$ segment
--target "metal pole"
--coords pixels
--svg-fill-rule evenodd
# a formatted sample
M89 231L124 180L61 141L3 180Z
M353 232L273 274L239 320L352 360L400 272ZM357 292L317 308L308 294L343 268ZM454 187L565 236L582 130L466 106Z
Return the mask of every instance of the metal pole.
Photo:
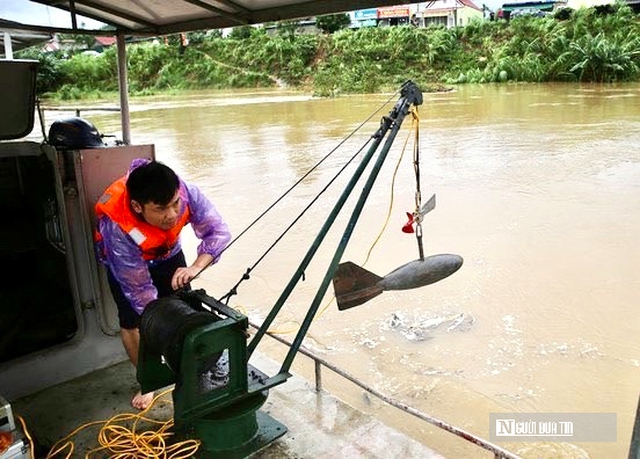
M13 59L13 54L12 41L10 33L6 31L4 31L4 39L5 57L8 61Z
M321 392L322 390L322 372L321 374L322 367L321 363L317 360L314 360L315 368L315 386L316 392Z
M334 207L296 271L271 310L247 347L247 354L249 358L283 306L285 302L298 282L302 277L306 268L319 248L322 241L328 232L345 203L374 154L382 140L390 125L388 118L385 118L382 125L377 132L373 143L365 155Z
M127 62L125 38L123 32L119 31L117 35L118 75L120 101L121 121L123 141L125 145L131 145L130 123L129 100L128 101Z
M69 5L69 9L71 14L72 28L74 31L77 30L77 18L76 13L75 2L74 0L70 0Z
M325 276L298 332L280 370L280 375L287 374L306 333L316 313L337 269L338 265L357 222L370 192L403 121L409 110L410 104L422 102L422 96L415 86L405 86L402 97L395 106L390 117L392 121L391 131L382 149L357 202L346 228ZM412 92L408 96L407 92Z

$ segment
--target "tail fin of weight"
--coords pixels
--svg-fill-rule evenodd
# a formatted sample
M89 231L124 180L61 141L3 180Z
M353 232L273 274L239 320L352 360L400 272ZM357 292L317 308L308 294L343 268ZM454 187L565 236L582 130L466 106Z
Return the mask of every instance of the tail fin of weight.
M371 272L351 262L346 262L340 264L333 278L333 283L336 300L339 310L345 310L360 305L382 293L382 288L377 284L382 278Z

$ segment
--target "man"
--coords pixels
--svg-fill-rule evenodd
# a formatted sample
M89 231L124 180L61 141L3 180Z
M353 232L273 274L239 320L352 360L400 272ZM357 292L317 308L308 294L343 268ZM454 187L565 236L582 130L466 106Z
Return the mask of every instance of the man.
M131 165L128 174L112 183L105 191L95 207L97 219L96 246L99 260L106 265L110 289L118 308L122 342L131 362L137 367L140 336L139 331L140 317L148 303L160 297L168 296L178 289L187 286L192 279L210 264L217 262L231 237L228 227L213 205L196 186L186 183L178 177L172 169L162 163L145 159L135 159ZM197 249L197 257L192 265L187 266L180 242L180 234L183 227L190 223L201 242ZM132 406L142 410L147 408L153 400L154 393L143 394L139 391L132 399Z

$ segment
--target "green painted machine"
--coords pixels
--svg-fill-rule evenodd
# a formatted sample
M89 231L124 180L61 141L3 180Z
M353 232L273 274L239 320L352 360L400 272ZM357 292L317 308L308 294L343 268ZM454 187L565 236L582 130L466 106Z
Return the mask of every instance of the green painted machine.
M207 458L239 458L247 456L284 434L287 430L285 426L259 410L267 398L268 390L255 390L268 377L247 363L247 317L209 296L202 290L181 293L180 297L159 299L149 305L142 318L141 339L137 377L144 393L174 384L173 394L175 431L180 438L199 438L202 442L198 457Z
M199 438L203 442L197 454L203 458L238 458L248 456L286 433L286 427L259 410L267 399L269 389L284 382L291 376L289 369L332 281L339 287L341 297L353 290L358 301L351 301L347 307L362 303L372 296L362 291L365 279L350 279L350 273L355 271L340 269L339 279L335 279L342 256L369 194L391 146L410 107L422 104L422 93L410 80L402 86L399 99L387 117L383 117L379 128L370 139L371 144L294 274L253 338L247 342L248 319L237 311L209 296L203 290L182 292L176 297L159 299L149 305L143 314L140 329L141 339L137 377L144 393L175 384L173 393L175 431L182 438ZM384 140L384 145L378 154L325 275L278 373L268 377L247 362L299 281L343 207ZM412 288L430 283L450 275L457 267L435 265L425 265L428 272L416 277L413 272L401 273L402 288ZM454 265L461 262L459 258L448 258ZM250 267L239 283L249 278ZM236 292L237 284L223 300ZM420 243L420 262L424 259ZM413 264L403 270L414 270Z

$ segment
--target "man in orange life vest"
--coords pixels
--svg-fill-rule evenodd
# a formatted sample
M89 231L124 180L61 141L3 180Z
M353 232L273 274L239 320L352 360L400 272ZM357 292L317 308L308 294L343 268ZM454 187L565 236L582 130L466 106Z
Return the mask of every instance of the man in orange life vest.
M110 289L118 308L122 342L133 365L137 367L138 357L140 316L149 302L158 298L170 295L176 290L186 286L203 269L217 261L231 238L228 227L213 205L197 187L180 179L171 168L159 162L136 158L131 164L128 174L112 183L105 191L95 207L97 218L96 245L99 260L106 265ZM185 224L191 224L195 234L201 241L197 249L197 259L188 267L180 244L180 233ZM153 400L154 393L142 394L138 392L132 399L132 407L145 410Z

